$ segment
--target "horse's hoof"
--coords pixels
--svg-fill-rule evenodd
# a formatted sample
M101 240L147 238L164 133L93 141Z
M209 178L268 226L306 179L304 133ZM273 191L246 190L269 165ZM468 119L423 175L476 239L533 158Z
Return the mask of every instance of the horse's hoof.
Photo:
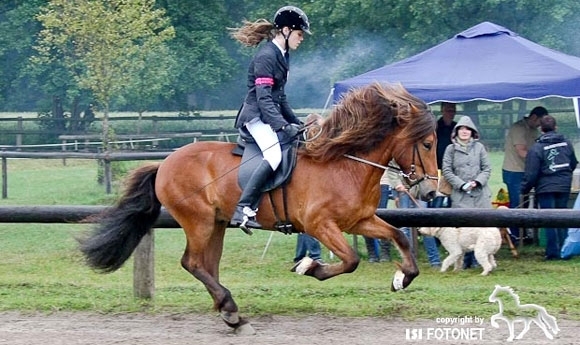
M220 314L221 318L229 325L233 326L238 324L240 323L240 319L238 313L236 312L231 312L222 311Z
M404 281L405 275L401 270L397 270L395 273L392 283L391 290L394 291L398 291L404 289Z
M250 323L243 323L245 324L241 324L239 327L235 328L234 332L236 335L240 335L245 336L255 335L256 333L255 329L252 327Z
M303 259L298 262L292 267L291 272L294 272L300 275L304 275L311 267L314 261L314 260L309 257L304 257Z

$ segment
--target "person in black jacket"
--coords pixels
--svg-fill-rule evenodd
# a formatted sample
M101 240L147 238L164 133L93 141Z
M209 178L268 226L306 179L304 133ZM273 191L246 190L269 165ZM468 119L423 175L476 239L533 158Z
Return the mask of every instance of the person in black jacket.
M437 122L437 127L436 131L437 137L437 159L438 169L442 169L442 163L444 154L446 149L448 145L452 144L452 138L453 131L457 123L454 119L456 114L456 104L447 102L441 102L441 110L442 116Z
M247 83L248 91L235 123L242 136L250 135L261 149L264 159L251 176L239 199L235 212L230 222L231 226L238 226L248 233L250 228L261 228L255 217L262 192L261 188L281 163L281 146L296 139L302 124L287 102L284 89L289 71L289 50L296 50L303 40L305 32L309 34L310 25L306 14L295 6L284 6L276 12L273 24L264 19L253 22L244 22L243 27L231 29L231 35L245 46L257 47L265 38L267 40L253 58L249 66Z
M524 177L522 182L521 191L522 196L528 193L535 187L535 193L540 209L557 208L561 209L567 208L571 187L573 172L578 163L573 146L563 135L556 132L556 119L548 114L540 118L541 135L529 150L526 157ZM560 249L567 235L567 228L545 228L547 241L545 255L545 260L556 260L560 258Z

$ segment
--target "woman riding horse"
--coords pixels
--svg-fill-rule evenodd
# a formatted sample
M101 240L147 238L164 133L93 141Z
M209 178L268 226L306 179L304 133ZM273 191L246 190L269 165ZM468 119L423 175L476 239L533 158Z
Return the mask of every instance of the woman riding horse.
M244 26L232 31L232 36L247 46L257 46L263 39L268 38L268 42L262 46L251 62L248 71L248 91L243 105L236 119L235 127L246 137L250 135L260 148L263 155L263 160L254 171L244 188L231 221L231 226L239 226L247 233L251 233L249 228L263 228L256 220L256 212L264 184L281 163L282 155L280 143L287 143L296 139L301 123L288 104L284 90L289 68L289 49L296 50L304 38L304 33L310 34L308 18L302 10L293 6L284 6L276 12L273 25L264 19L253 23L247 21Z

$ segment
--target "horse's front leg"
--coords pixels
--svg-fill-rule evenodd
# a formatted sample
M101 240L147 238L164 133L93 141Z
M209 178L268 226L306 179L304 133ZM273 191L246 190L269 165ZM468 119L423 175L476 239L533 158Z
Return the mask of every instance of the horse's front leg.
M419 271L415 257L412 252L410 241L403 231L387 223L377 216L374 215L358 223L356 227L352 231L352 233L359 234L372 238L376 238L384 240L392 240L400 253L402 259L402 263L397 263L398 269L395 274L391 287L391 291L396 291L401 290L409 286L414 279L419 275Z
M419 273L418 269L414 256L412 255L410 243L404 233L398 229L386 223L376 216L364 220L359 222L350 232L353 234L358 234L373 238L377 238L385 240L393 240L401 254L403 261L399 266L399 270L395 274L391 287L392 292L406 288ZM321 280L327 279L336 275L344 273L349 273L355 270L359 263L360 259L358 255L346 240L342 233L341 229L333 221L326 221L308 233L317 238L330 250L343 261L339 264L329 265L316 265L309 267L305 270L304 274L314 276Z
M419 270L414 256L412 252L410 243L408 238L404 233L404 232L386 223L388 229L387 238L378 237L384 239L391 239L395 244L400 253L402 259L402 263L397 265L399 266L399 270L395 274L391 287L392 292L404 289L411 284L411 283L419 274Z

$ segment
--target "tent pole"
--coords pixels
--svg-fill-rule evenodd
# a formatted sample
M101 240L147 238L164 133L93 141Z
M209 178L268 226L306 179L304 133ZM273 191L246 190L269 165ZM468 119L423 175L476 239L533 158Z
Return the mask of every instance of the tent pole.
M577 126L577 128L580 128L580 110L579 106L578 97L573 97L575 98L572 98L574 109Z
M333 93L334 93L334 88L331 88L322 112L323 113L322 116L326 111L331 101Z

